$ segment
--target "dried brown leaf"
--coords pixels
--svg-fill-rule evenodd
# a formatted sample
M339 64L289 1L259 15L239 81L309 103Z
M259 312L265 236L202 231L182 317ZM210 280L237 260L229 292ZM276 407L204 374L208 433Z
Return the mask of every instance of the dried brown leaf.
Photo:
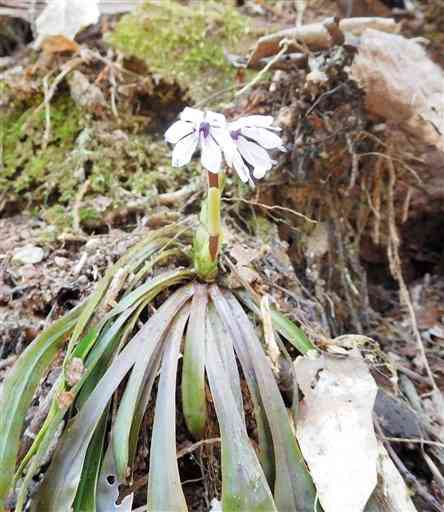
M303 455L308 464L319 495L319 500L325 512L362 512L377 483L377 443L373 427L372 412L377 390L376 385L358 350L354 349L347 358L339 358L325 354L316 359L305 357L298 358L295 364L296 378L304 396L300 409L297 427L297 435Z

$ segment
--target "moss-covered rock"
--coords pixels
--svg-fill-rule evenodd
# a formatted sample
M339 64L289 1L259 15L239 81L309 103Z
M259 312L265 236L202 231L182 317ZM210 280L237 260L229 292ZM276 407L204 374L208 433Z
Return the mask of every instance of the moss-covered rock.
M220 90L233 84L235 70L225 58L224 51L236 47L239 52L239 43L249 32L249 20L232 7L221 2L208 1L194 2L190 8L172 0L165 0L159 3L147 1L136 11L122 18L113 33L109 35L108 41L125 54L139 58L146 62L151 72L159 74L162 78L177 82L190 90L192 97L196 100L202 99L215 89Z
M7 111L0 111L1 138L3 150L2 167L0 171L0 213L6 203L13 204L15 209L27 209L55 226L58 232L71 229L74 221L73 209L76 204L78 220L81 226L104 226L106 214L113 210L133 205L143 208L154 201L158 194L179 188L189 181L194 172L193 167L183 170L171 168L169 150L163 141L147 134L145 130L124 130L112 119L97 119L78 107L64 89L51 101L50 110L51 128L48 142L44 145L45 119L44 112L35 113L40 100L34 105L20 104Z

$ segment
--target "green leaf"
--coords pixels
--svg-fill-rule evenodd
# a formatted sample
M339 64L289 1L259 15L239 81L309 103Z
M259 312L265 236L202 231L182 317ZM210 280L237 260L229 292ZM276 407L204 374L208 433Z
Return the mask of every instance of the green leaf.
M208 310L207 320L211 325L213 334L216 339L217 345L223 348L220 355L223 366L228 376L228 380L230 384L232 393L238 407L239 412L243 422L245 423L245 413L244 411L240 377L233 344L232 337L224 324L216 313L214 303L209 303Z
M20 436L22 431L25 415L35 392L42 378L59 349L64 345L66 336L73 328L79 315L82 313L83 305L74 309L42 332L25 350L5 380L0 400L0 457L0 511L5 505L5 500L10 490L15 468Z
M223 345L218 347L211 322L207 321L207 348L206 367L208 379L220 428L222 456L222 503L224 512L270 512L277 511L271 492L261 466L250 441L233 393L230 378L226 371L220 355L224 349Z
M247 383L253 404L258 438L258 456L270 486L272 486L274 481L274 456L272 439L270 430L264 409L254 367L247 349L242 343L238 343L238 336L234 328L234 325L230 324L225 332L225 338L230 337L231 343L234 347L242 368L243 374ZM229 307L218 287L212 286L210 289L210 296L221 318L229 318L231 314Z
M224 297L231 311L229 315L224 315L224 321L232 325L238 335L236 339L237 343L243 343L250 356L250 360L254 367L263 405L267 416L273 440L276 474L274 492L275 503L280 512L314 512L315 508L315 489L289 422L288 412L285 406L268 360L252 324L241 306L231 293L226 293Z
M165 228L152 233L130 249L113 265L107 270L104 276L98 283L94 292L87 301L72 334L68 347L67 354L69 356L74 348L91 319L97 313L102 301L106 299L106 293L113 283L113 279L118 272L121 271L128 273L135 271L145 260L159 250L167 242L164 237L170 230ZM112 290L113 295L118 294L119 289ZM70 360L68 356L65 360L65 364ZM123 286L124 280L119 285L119 287Z
M316 346L311 341L306 335L302 329L296 325L284 315L273 308L270 308L271 317L274 328L301 353L305 355L309 350L317 350ZM243 291L237 294L244 304L254 313L261 319L260 309L248 292Z
M302 329L297 326L283 314L272 308L270 309L273 326L276 330L296 348L300 353L305 354L312 350L318 351L316 347L307 337Z
M96 490L103 454L104 444L106 435L108 415L105 411L93 436L88 447L77 492L73 506L73 512L96 512Z
M128 344L114 361L105 373L63 435L41 488L36 501L35 510L49 512L69 512L76 494L87 449L90 441L105 409L114 392L134 364L146 350L145 340L151 333L152 323L148 322ZM165 315L169 318L167 310L160 308L156 315L161 318ZM164 305L168 304L168 300Z
M185 421L188 429L196 438L201 438L204 432L207 416L207 409L205 389L205 356L206 318L208 297L206 285L197 284L191 306L190 318L187 329L183 358L181 391L182 389L182 404Z
M148 281L123 297L110 313L110 317L120 313L132 305L146 294L151 292L154 288L159 288L163 289L169 286L172 286L181 282L187 279L193 275L192 271L181 269L177 270L169 271L160 274L154 278Z
M148 509L153 511L184 512L188 511L180 480L177 461L176 450L176 379L178 360L184 329L190 313L189 307L185 306L177 315L168 333L166 340L156 402L154 421L150 451L150 463L148 485L148 496L147 505Z
M119 479L124 480L126 476L129 459L129 446L133 419L147 379L153 370L153 358L164 337L164 333L168 328L176 313L193 294L193 285L186 285L176 291L159 309L150 319L138 335L144 343L143 349L139 355L129 379L116 416L113 430L112 441L117 474Z

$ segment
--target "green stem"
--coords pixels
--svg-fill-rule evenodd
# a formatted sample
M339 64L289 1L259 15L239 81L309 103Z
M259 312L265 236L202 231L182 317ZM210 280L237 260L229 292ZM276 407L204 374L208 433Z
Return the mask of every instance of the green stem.
M218 257L220 252L222 235L221 218L221 175L208 172L208 195L202 206L200 218L201 225L196 232L193 245L194 259L194 264L197 272L200 278L207 282L214 281L217 274L218 264Z

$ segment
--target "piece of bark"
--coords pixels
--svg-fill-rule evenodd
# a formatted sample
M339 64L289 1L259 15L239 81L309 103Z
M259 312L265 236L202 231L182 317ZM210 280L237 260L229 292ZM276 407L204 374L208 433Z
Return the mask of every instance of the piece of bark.
M379 0L336 0L339 12L340 15L346 17L378 16L390 16L391 12L391 9L385 5Z
M279 52L281 42L288 39L288 52L300 51L300 46L297 42L301 43L313 51L318 50L327 49L337 44L342 44L343 40L340 35L349 33L352 35L359 36L368 28L377 29L386 32L398 32L398 26L393 19L379 18L355 18L345 19L338 21L334 18L329 18L324 21L284 30L261 37L257 42L248 62L247 67L255 67L260 60L269 57L271 57ZM292 41L296 41L292 45Z

